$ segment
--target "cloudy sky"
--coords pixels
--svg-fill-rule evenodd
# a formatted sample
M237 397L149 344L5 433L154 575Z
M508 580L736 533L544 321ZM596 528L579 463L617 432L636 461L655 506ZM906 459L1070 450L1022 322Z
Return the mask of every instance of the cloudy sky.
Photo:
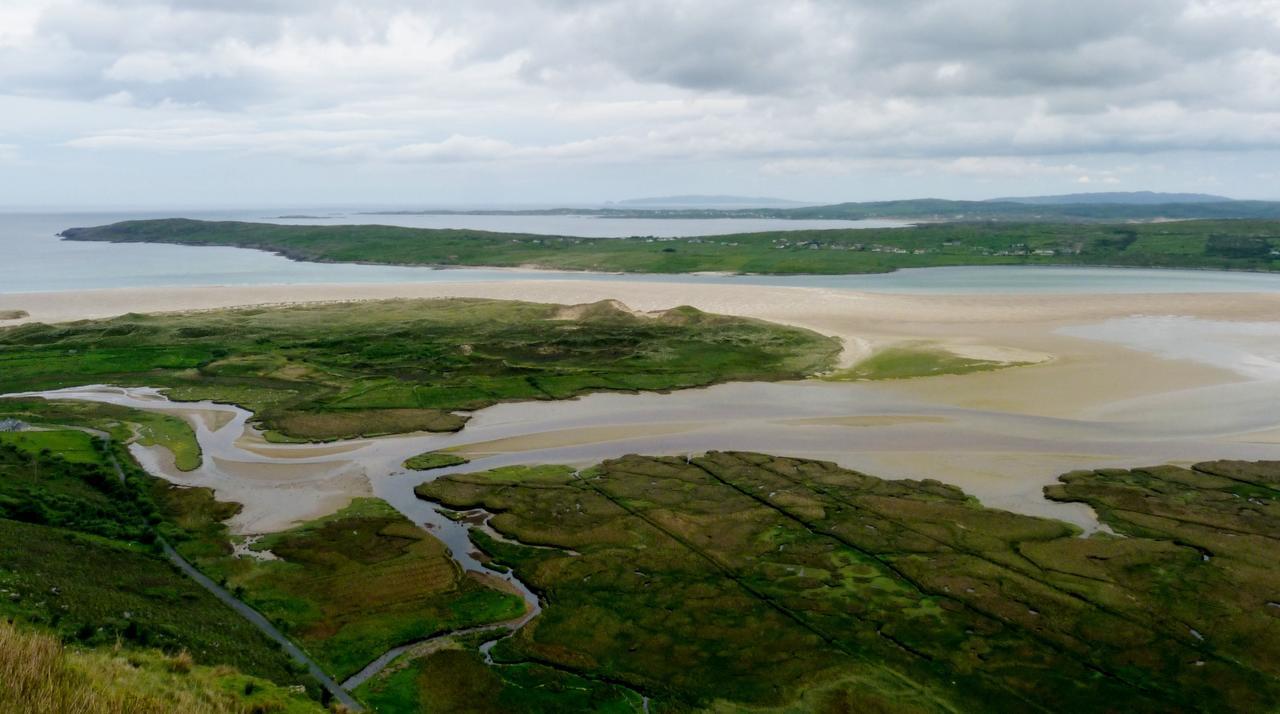
M2 0L0 12L0 206L160 206L593 202L649 195L723 193L828 201L933 196L976 199L995 195L1141 189L1205 191L1249 198L1280 198L1280 0L431 0Z

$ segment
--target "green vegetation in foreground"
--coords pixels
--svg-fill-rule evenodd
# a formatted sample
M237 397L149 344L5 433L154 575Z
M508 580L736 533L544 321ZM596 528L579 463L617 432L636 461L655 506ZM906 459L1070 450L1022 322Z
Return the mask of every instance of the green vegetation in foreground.
M192 529L191 538L176 547L210 576L225 581L228 587L302 645L341 682L390 648L450 630L513 619L522 615L524 604L518 596L491 587L474 576L466 575L448 555L446 546L381 500L364 497L336 514L261 539L254 550L268 551L278 559L233 558L216 521ZM185 504L168 504L169 511L185 510L186 525L197 526L199 512L211 519L226 515L209 505L216 504L206 492L198 496L185 495Z
M198 664L230 667L286 685L306 681L276 644L157 554L152 545L160 516L151 491L154 481L130 462L125 451L77 430L5 434L0 442L0 621L12 620L50 632L82 648L123 648L120 657L132 657L137 649L160 649L172 655L185 651ZM112 462L118 462L128 477L121 483Z
M536 664L487 666L475 647L492 634L477 638L454 638L423 656L403 657L355 691L373 709L384 714L447 714L462 711L478 714L519 712L523 714L557 714L561 712L593 712L605 714L635 714L643 711L643 702L639 695L621 686L594 681L572 673Z
M576 554L480 539L476 542L545 596L541 617L494 649L499 662L544 664L624 684L654 697L654 711L764 707L811 711L1270 711L1280 702L1280 573L1274 565L1280 550L1280 462L1074 473L1048 492L1053 499L1088 502L1120 536L1098 534L1085 538L1065 523L984 508L958 489L933 481L886 481L824 463L751 454L713 452L693 460L628 456L575 475L570 468L449 475L418 487L418 495L458 509L481 507L497 513L490 525L522 543L575 550Z
M58 639L34 629L0 620L0 711L39 714L61 714L67 712L91 712L95 714L242 714L246 712L273 712L281 714L319 713L325 710L305 695L282 687L270 681L245 675L230 668L195 665L187 653L168 654L153 650L65 647Z
M199 467L202 461L201 450L191 426L181 419L173 416L110 404L83 401L22 398L0 399L0 418L14 418L36 426L73 426L105 432L117 442L126 443L136 440L144 446L160 445L173 454L175 467L182 471L190 471ZM18 432L28 438L40 432ZM52 448L55 453L67 454Z
M266 428L290 437L320 440L425 430L452 431L462 428L466 418L452 413L512 400L561 399L601 390L663 390L703 386L726 381L799 378L827 368L840 348L837 341L806 330L676 308L657 315L636 315L612 301L574 307L502 301L451 299L244 309L176 315L129 315L112 319L53 325L33 324L0 329L0 393L103 383L167 388L171 399L233 402L253 411Z
M0 518L41 526L50 526L130 542L148 543L154 540L152 521L153 506L148 500L145 486L139 481L120 482L108 462L108 445L81 431L62 430L58 431L0 433ZM21 540L11 543L10 547L25 545Z
M469 459L455 454L440 452L426 452L421 454L411 457L404 462L404 467L413 470L423 471L462 465L469 463Z
M910 347L891 347L878 351L850 368L837 371L823 378L832 381L867 381L961 374L1000 369L1025 364L970 358L938 348Z
M446 229L425 229L367 225L306 226L162 219L129 221L98 227L69 229L62 234L72 240L235 246L273 251L297 260L443 266L534 266L551 269L665 273L708 271L777 274L843 274L885 272L900 268L969 265L1075 265L1262 270L1280 270L1280 220L1202 220L1137 224L1006 222L935 223L905 228L792 231L681 238L585 238ZM1018 206L1018 210L1046 211L1045 206ZM1116 208L1100 206L1091 209L1105 212Z

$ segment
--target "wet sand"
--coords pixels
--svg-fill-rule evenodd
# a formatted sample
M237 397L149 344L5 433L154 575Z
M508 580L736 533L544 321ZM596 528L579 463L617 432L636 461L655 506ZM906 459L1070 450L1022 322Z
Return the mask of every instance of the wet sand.
M590 463L627 453L679 454L717 449L753 450L824 459L889 478L935 478L959 485L991 506L1061 518L1089 528L1094 521L1087 508L1045 502L1040 489L1070 469L1226 458L1278 458L1280 379L1273 378L1280 342L1266 325L1280 319L1280 294L962 295L888 295L824 289L627 282L515 281L466 284L228 287L117 290L0 296L0 309L27 309L34 320L59 321L137 312L182 311L248 305L413 297L482 297L576 304L614 298L645 312L680 305L806 327L844 340L846 365L886 345L926 342L968 355L1039 363L999 371L873 383L816 383L724 385L669 394L599 394L568 402L505 404L481 411L460 434L407 436L312 446L268 444L244 424L245 415L223 405L173 405L138 392L141 407L187 410L210 459L200 471L182 475L165 466L162 449L135 449L147 467L176 482L214 487L221 498L243 502L246 509L230 523L236 533L267 532L332 511L359 494L378 493L412 509L411 483L456 470L476 470L517 463ZM399 462L414 454L445 447L473 456L471 465L427 474L405 474ZM1166 329L1159 316L1189 317ZM1180 349L1191 342L1221 349ZM1132 323L1109 322L1148 315Z
M843 365L849 365L885 346L924 341L965 355L1039 364L1014 370L903 382L904 393L973 408L989 408L1048 415L1070 415L1111 401L1201 385L1219 384L1240 378L1231 371L1191 361L1167 359L1113 344L1057 334L1057 329L1136 315L1176 315L1223 321L1268 321L1280 314L1280 294L936 295L898 295L813 288L636 282L522 281L476 283L153 288L0 295L0 309L27 310L30 321L52 322L113 316L131 312L176 312L253 305L422 297L480 297L574 304L616 298L636 310L652 311L687 304L709 311L768 320L809 328L844 340Z

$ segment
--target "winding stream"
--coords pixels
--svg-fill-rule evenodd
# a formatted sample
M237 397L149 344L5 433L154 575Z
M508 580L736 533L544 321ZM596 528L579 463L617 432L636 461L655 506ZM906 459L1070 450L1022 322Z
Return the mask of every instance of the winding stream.
M1072 329L1074 337L1120 342L1142 350L1233 368L1242 380L1114 402L1071 419L951 406L916 398L890 384L833 382L736 383L663 394L595 394L568 401L504 403L476 412L464 431L452 434L418 434L317 444L276 444L265 441L243 408L210 402L173 403L156 389L89 386L21 395L104 402L174 414L191 423L204 454L203 465L190 472L178 471L166 448L131 445L131 452L149 472L181 485L210 487L220 500L240 502L245 508L228 523L234 533L247 536L274 531L335 511L356 496L375 495L442 540L461 569L506 582L528 605L524 617L444 636L493 630L496 637L481 648L487 659L492 645L536 617L542 609L535 593L513 573L491 569L478 559L469 531L488 528L488 513L451 521L437 505L415 497L414 486L451 473L478 471L514 464L558 463L582 466L630 453L684 455L713 449L754 451L828 460L886 478L934 478L960 486L989 506L1072 522L1088 533L1100 527L1091 509L1081 504L1058 504L1043 499L1042 488L1064 472L1078 468L1127 467L1210 458L1257 460L1277 458L1277 439L1253 436L1280 431L1280 326L1238 322L1234 328L1156 317L1157 322L1117 321ZM410 455L448 447L470 456L472 463L428 472L406 471L401 464ZM410 643L384 653L342 685L356 687L404 653L432 642ZM1196 339L1196 330L1209 335L1215 349Z

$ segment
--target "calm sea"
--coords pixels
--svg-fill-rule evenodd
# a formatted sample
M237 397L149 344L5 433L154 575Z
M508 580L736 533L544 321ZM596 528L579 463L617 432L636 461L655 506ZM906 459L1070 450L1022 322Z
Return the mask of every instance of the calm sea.
M0 293L60 291L86 289L171 286L336 283L457 282L558 279L583 280L628 280L636 277L603 274L300 263L260 251L232 248L60 241L56 234L67 227L97 225L134 218L166 217L174 214L132 213L0 214ZM1027 267L963 267L903 270L891 274L839 276L643 276L647 280L680 283L719 283L842 288L868 291L930 293L1001 292L1005 293L1280 292L1280 275L1200 271ZM314 224L373 223L418 227L465 228L559 235L621 237L637 235L692 236L771 230L892 227L906 224L889 221L796 221L761 219L685 220L673 219L608 219L574 216L492 216L436 215L424 216L325 214L323 218L291 219L274 218L291 212L239 212L184 213L185 217Z

